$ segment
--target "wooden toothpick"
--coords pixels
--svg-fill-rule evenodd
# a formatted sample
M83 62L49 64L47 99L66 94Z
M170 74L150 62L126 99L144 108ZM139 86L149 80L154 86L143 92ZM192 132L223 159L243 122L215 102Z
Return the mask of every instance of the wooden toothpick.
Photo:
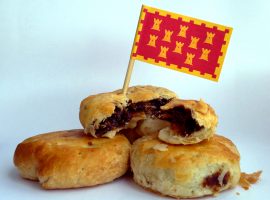
M131 79L131 75L132 73L135 60L135 58L134 60L131 56L130 58L127 71L126 74L124 83L122 91L123 94L126 95L129 85L130 79Z
M123 94L126 95L129 85L130 79L131 79L131 75L132 73L135 60L135 58L133 56L134 49L136 45L134 44L136 44L136 40L138 33L139 26L143 11L144 7L144 5L142 5L140 15L138 20L137 27L133 43L131 53L129 62L128 67L126 74L124 83L122 91Z

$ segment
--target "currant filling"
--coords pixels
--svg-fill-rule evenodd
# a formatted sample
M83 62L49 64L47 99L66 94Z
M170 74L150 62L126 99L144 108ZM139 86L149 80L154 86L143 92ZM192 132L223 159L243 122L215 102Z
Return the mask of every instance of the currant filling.
M191 110L184 108L184 106L175 107L171 109L167 110L161 110L160 107L168 103L171 99L158 98L160 99L155 99L150 101L134 103L130 102L129 101L128 106L123 109L116 107L112 115L101 122L99 127L96 131L96 135L102 135L108 132L117 128L125 126L132 118L136 114L141 112L145 113L148 117L155 118L168 121L172 123L173 127L183 136L187 136L192 134L193 132L201 130L203 127L198 124L192 117Z

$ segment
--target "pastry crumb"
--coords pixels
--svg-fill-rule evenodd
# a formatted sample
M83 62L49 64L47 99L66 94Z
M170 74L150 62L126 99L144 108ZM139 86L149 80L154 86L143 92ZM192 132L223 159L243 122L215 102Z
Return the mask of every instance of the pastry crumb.
M152 148L155 150L164 151L168 151L168 147L167 149L168 145L164 144L157 144Z
M236 195L240 195L240 193L238 192L236 192Z
M239 182L239 185L246 190L248 190L250 188L251 184L255 184L259 179L262 172L261 170L250 174L249 174L242 172L241 175Z

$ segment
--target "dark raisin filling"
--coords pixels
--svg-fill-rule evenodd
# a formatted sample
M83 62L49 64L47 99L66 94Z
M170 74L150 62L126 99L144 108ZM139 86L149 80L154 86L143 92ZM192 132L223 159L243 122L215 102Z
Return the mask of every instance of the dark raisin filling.
M161 99L156 99L146 102L141 102L135 103L129 102L127 107L122 110L116 106L114 113L109 117L100 123L99 129L96 130L96 135L102 135L109 131L119 127L123 126L130 121L133 115L139 112L144 112L148 116L159 119L166 120L172 123L182 136L186 136L191 134L196 131L198 131L203 128L203 127L198 124L192 117L190 109L186 109L182 106L183 107L177 107L164 111L161 110L160 107L168 103L171 99L167 99L159 98Z
M203 187L208 187L212 189L214 191L219 191L219 190L221 187L226 185L227 184L230 177L230 172L228 171L224 176L222 181L222 185L218 179L219 175L220 177L221 171L217 171L217 172L211 175L206 177L203 182L203 184L202 182Z
M230 172L228 171L225 175L223 179L223 183L222 181L223 185L227 185L228 182L230 177Z
M196 120L192 118L191 110L189 109L184 108L184 106L179 106L181 107L175 107L175 108L164 111L162 111L157 117L156 115L157 118L171 122L182 136L188 136L192 134L194 132L201 130L203 127L198 124Z
M127 108L128 111L134 113L139 112L143 112L147 114L148 115L153 116L157 115L158 112L160 112L160 107L166 104L171 100L168 99L156 99L146 102L130 103Z
M116 107L113 114L102 122L100 124L99 129L96 130L96 134L98 135L102 135L108 132L109 131L113 130L115 128L124 126L126 123L130 121L132 117L131 113L130 113L126 110L121 110L120 108Z

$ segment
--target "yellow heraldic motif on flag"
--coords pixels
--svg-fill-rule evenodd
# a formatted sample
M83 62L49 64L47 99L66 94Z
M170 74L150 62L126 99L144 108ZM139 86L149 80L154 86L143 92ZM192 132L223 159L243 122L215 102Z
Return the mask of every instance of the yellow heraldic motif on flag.
M155 18L154 19L154 23L152 27L153 30L155 30L159 31L160 29L160 25L162 21L162 20Z
M156 47L156 41L158 37L159 36L151 35L150 33L150 38L148 44L147 45L154 47Z
M191 41L189 47L192 48L197 49L197 44L199 40L199 39L200 38L191 36Z
M167 47L161 46L160 53L159 52L159 57L166 58L167 58L167 51L170 49Z
M164 41L171 42L171 37L173 33L174 32L166 29L165 30L165 34L163 39L161 40Z
M222 67L226 54L232 32L232 28L218 24L195 18L143 5L141 11L139 19L130 59L129 66L133 65L135 60L138 60L160 66L170 69L186 73L214 81L218 81L221 73Z
M201 59L207 61L208 61L208 56L211 51L211 50L203 48L202 49L202 53L199 59Z
M176 41L176 46L173 52L177 53L182 54L182 47L185 45L183 44L185 43Z
M195 54L187 53L187 55L186 59L184 63L190 65L194 64L193 63L193 59L195 56Z
M213 44L213 39L215 35L214 33L208 32L207 31L207 36L204 42L204 43Z
M178 36L186 38L186 33L188 29L188 26L186 26L180 25L180 33L179 31Z

